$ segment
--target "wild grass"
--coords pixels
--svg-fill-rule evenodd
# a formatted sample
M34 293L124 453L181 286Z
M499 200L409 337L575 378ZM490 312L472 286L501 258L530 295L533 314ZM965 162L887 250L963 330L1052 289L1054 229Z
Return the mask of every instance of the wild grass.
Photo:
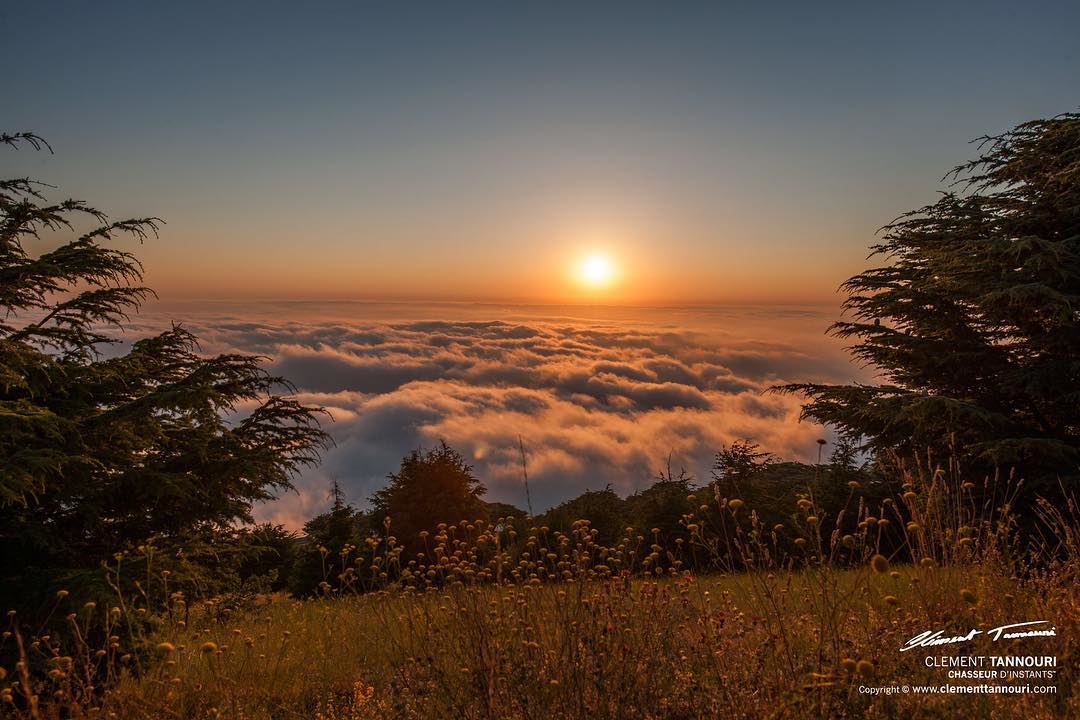
M865 507L853 486L849 522L823 537L819 510L809 495L800 498L786 526L765 528L741 499L689 497L684 521L693 539L669 552L649 529L628 528L618 541L603 546L586 519L564 535L520 521L443 526L425 538L425 555L406 563L390 528L361 548L345 548L348 570L326 580L321 598L303 601L269 594L244 603L192 602L168 590L168 576L141 579L139 592L112 607L83 607L71 614L65 633L24 637L13 615L3 643L20 643L22 660L0 682L8 715L39 717L320 719L397 718L533 718L1076 717L1080 712L1076 669L1080 654L1080 602L1076 510L1043 504L1038 512L1043 530L1036 545L1018 541L1007 495L974 502L973 486L949 483L945 473L930 473L878 508ZM964 653L1056 655L1058 666L1050 695L904 694L898 688L947 683L942 670L926 667L926 656ZM984 636L968 645L902 653L898 649L921 630L985 628L1031 620L1051 620L1058 636L990 644ZM715 572L695 574L684 568L698 554L711 558ZM869 694L862 689L896 686L896 694Z

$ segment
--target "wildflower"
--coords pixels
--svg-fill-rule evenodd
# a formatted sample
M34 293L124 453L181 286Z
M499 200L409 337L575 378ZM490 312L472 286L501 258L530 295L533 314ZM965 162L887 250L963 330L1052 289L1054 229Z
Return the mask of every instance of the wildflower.
M860 660L856 665L856 670L858 674L864 677L869 677L873 675L874 671L873 663L867 660Z
M913 534L918 532L921 530L921 526L917 522L912 521L907 523L906 528L909 534Z
M920 561L920 565L925 568L930 568L934 567L936 563L932 558L928 557L923 557Z
M917 494L911 491L906 491L908 492L903 493L902 497L906 502L911 502L917 499Z
M889 560L880 554L876 554L871 559L870 564L875 573L882 574L888 572L889 568Z
M172 643L166 642L161 642L155 647L159 652L163 654L170 654L176 650L176 647Z
M807 524L812 526L818 524L818 519L815 515L811 515L806 518Z
M736 498L728 501L728 506L734 511L738 510L744 506L744 502L740 499Z
M857 481L853 480L848 482L848 484L849 488L854 489L852 490L857 489L860 487L860 483Z
M846 672L850 674L854 673L856 670L857 664L855 660L850 658L843 658L840 663L841 668Z
M63 599L69 595L69 591L61 589L63 590L61 590L57 591L56 596L58 600L59 600Z
M887 595L883 598L886 603L890 605L895 606L899 605L899 601L897 597L892 595Z
M966 602L970 604L974 604L977 602L977 598L974 592L969 589L964 588L960 592L961 596L964 600Z
M211 641L205 641L200 647L200 652L205 655L209 655L218 651L218 647L217 644Z

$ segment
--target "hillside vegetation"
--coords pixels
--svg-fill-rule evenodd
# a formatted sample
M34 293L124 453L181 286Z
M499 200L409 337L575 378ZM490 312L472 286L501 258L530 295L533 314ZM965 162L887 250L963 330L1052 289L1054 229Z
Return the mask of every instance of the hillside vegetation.
M69 614L65 629L48 636L16 638L25 653L7 704L44 717L189 718L466 718L973 717L1067 717L1079 711L1080 607L1077 519L1045 505L1040 519L1051 542L1023 543L1007 512L970 508L936 475L909 482L900 495L867 507L853 490L849 510L857 525L853 534L820 533L820 511L807 493L793 503L788 524L767 527L739 498L716 502L687 497L685 557L714 554L719 544L730 543L744 571L694 575L646 529L626 528L610 546L597 542L598 532L583 518L566 534L520 520L443 526L424 538L429 551L405 564L389 526L356 557L318 599L298 600L278 594L195 602L169 590L169 572L155 572L153 548L130 560L145 565L144 593L116 599L115 604L83 606L71 596L58 596L54 612ZM1058 636L992 645L983 637L961 652L1055 655L1054 677L1027 682L1050 688L1049 694L1008 695L870 695L859 688L943 684L942 671L925 667L925 653L900 654L899 648L920 631L940 628L983 628L1035 619L1053 619ZM700 503L715 509L727 536L700 524ZM897 555L918 559L898 564L878 551L891 536ZM30 678L27 665L48 666L46 678Z

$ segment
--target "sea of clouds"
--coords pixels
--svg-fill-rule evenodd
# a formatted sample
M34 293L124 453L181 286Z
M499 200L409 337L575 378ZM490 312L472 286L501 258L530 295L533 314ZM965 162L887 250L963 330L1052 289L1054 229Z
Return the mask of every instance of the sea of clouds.
M782 457L815 460L823 428L799 420L799 399L767 392L775 384L792 381L848 382L861 376L836 342L823 336L835 308L720 307L628 309L350 303L250 303L242 305L203 303L154 308L140 316L129 340L178 320L196 333L206 353L240 351L268 356L268 369L293 381L302 401L326 407L334 421L326 426L336 442L321 464L296 479L296 491L258 508L257 516L295 528L327 507L330 483L338 479L350 501L361 507L410 450L444 440L464 455L488 489L487 498L525 506L518 437L525 445L533 508L538 511L583 492L609 485L622 495L647 486L667 464L706 479L717 448L736 439L749 438Z

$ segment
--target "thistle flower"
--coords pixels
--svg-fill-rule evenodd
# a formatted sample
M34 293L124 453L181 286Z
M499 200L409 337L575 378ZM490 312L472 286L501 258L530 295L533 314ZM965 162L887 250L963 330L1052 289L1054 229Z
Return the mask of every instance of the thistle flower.
M745 503L740 499L736 498L728 501L728 505L732 510L736 511L743 507Z
M887 558L880 554L876 554L871 559L870 564L875 573L883 574L889 571L889 562Z
M218 651L218 647L217 644L211 641L205 641L200 647L200 652L205 655L209 655Z
M867 660L859 660L855 667L858 674L864 677L871 677L874 672L874 667L873 663Z

